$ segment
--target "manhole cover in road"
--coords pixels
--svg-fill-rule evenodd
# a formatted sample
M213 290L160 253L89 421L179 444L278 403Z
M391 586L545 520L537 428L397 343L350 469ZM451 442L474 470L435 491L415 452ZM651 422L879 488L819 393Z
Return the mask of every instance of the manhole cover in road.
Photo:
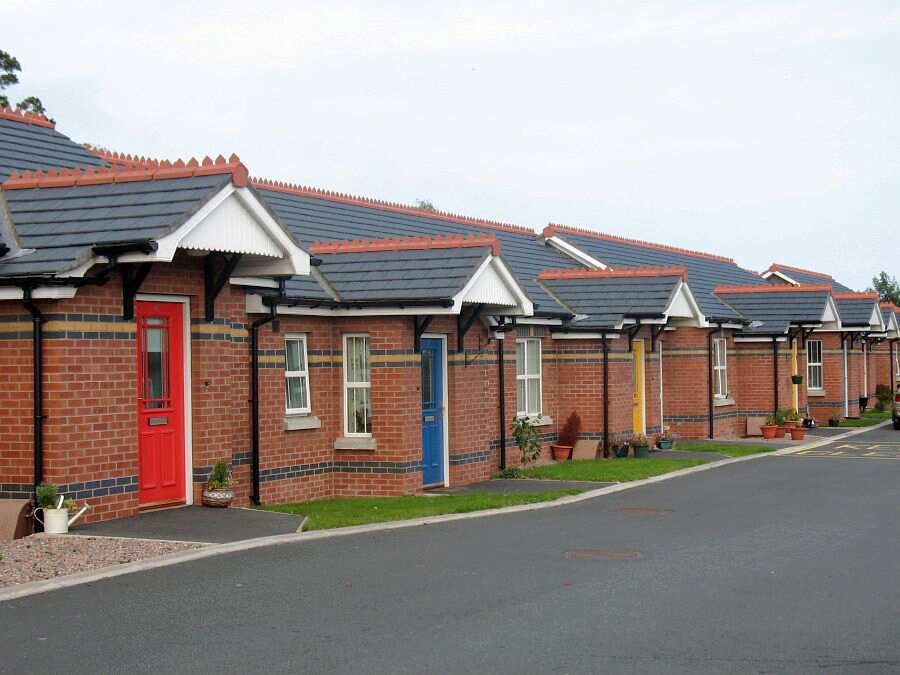
M622 507L624 508L615 509L619 512L632 515L647 516L660 516L667 515L673 512L674 509L645 507Z
M631 550L582 549L573 549L565 552L565 558L568 560L598 560L621 561L637 560L642 557L639 551Z

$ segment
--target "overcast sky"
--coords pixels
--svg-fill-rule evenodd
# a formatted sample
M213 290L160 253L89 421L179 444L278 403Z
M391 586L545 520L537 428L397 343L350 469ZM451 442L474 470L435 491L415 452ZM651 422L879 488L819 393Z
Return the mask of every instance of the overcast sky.
M161 158L236 152L255 175L401 202L428 198L440 209L541 228L551 221L727 255L757 271L774 261L827 271L853 287L865 287L878 269L900 274L900 5L896 2L637 2L286 2L132 3L5 0L0 5L0 46L22 62L21 84L7 92L14 101L30 94L40 96L62 132L78 141Z

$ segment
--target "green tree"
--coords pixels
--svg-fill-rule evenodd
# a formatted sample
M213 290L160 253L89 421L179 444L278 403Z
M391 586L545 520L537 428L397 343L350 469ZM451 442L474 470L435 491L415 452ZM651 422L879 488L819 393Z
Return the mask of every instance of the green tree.
M18 83L19 79L17 73L21 72L21 65L17 58L0 49L0 91ZM40 99L34 96L28 96L16 104L16 109L25 112L30 112L46 116L46 110ZM7 96L0 92L0 107L11 107Z
M872 287L867 290L874 291L878 293L882 302L890 302L900 306L900 285L895 277L891 276L886 271L882 271L876 276L872 278Z
M427 199L416 199L415 203L417 208L424 210L431 211L436 211L435 207L431 201Z

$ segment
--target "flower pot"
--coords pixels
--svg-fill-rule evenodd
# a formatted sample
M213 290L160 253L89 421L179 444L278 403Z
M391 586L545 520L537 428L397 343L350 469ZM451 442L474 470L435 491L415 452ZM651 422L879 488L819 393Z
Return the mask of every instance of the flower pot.
M232 488L223 488L221 489L204 489L202 493L202 504L209 507L222 508L229 507L234 498L234 492Z
M829 419L828 424L829 427L839 427L840 423L840 421L839 420L835 420Z
M672 449L674 443L672 439L660 439L657 443L657 447L660 449Z
M775 439L777 431L777 426L773 425L764 425L760 427L763 438L768 440Z
M634 456L637 458L649 458L650 454L650 449L649 445L634 445Z
M572 450L572 446L558 445L551 445L552 458L556 461L565 461L570 458Z
M66 508L42 508L38 509L42 512L43 520L35 512L35 519L44 526L44 531L49 534L64 534L68 532L69 518L69 510Z
M776 431L775 438L784 438L787 430L787 428L783 426L778 426L777 428L776 426Z
M803 375L792 375L791 378L792 384L797 385L801 384L803 379Z
M806 433L806 428L802 427L795 427L790 429L791 440L804 440Z
M794 428L798 426L798 421L796 420L786 420L783 424L783 426L787 429L789 429Z

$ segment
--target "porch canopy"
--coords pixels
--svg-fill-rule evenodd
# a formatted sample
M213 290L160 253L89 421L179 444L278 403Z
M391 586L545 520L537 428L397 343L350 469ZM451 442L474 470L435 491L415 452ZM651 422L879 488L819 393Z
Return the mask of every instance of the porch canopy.
M733 286L719 287L714 290L718 297L749 320L750 324L737 334L738 339L760 337L790 337L792 333L822 329L833 330L840 328L840 318L828 285L772 285Z
M878 293L836 292L834 296L841 319L841 325L843 330L853 330L867 334L874 334L879 337L885 337L886 327L879 303Z

